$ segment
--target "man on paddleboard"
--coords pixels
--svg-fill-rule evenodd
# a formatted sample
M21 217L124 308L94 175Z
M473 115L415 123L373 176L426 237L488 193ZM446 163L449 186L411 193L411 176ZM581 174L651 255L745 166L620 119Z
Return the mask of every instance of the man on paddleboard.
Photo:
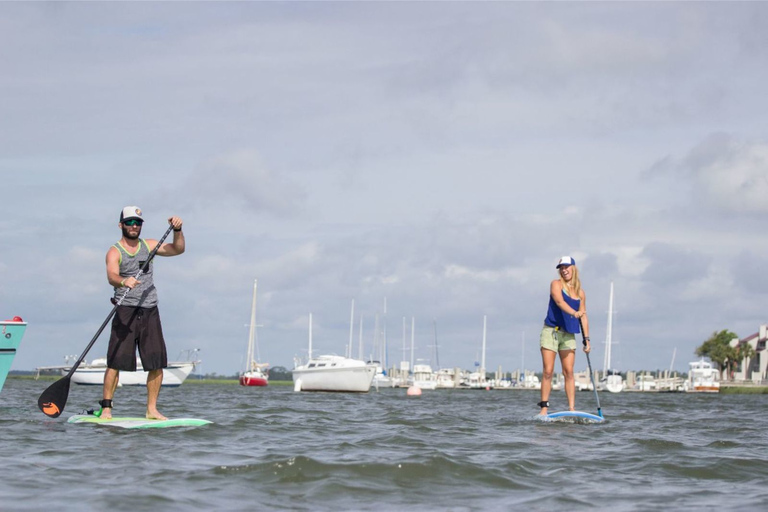
M146 418L151 419L168 419L157 410L157 401L163 378L163 370L167 365L167 353L157 306L158 300L153 278L153 263L136 279L137 274L147 260L151 252L158 244L157 240L139 238L143 223L142 210L136 206L126 206L121 212L119 225L123 237L109 249L106 256L107 281L114 287L114 302L125 293L126 288L131 289L117 308L112 324L107 354L107 368L104 378L101 418L108 419L112 417L112 401L118 381L120 371L136 371L136 349L138 349L144 371L148 371ZM173 241L159 247L156 254L160 256L176 256L185 252L185 240L182 230L182 219L174 216L167 220L173 228Z
M550 283L550 295L547 315L540 336L540 343L543 366L540 407L542 416L547 414L556 357L559 353L565 384L565 390L570 412L575 410L575 383L573 370L575 359L576 343L575 334L580 332L580 322L584 329L585 353L590 353L589 325L586 314L586 297L580 282L578 270L574 259L569 256L562 256L556 267L560 276Z

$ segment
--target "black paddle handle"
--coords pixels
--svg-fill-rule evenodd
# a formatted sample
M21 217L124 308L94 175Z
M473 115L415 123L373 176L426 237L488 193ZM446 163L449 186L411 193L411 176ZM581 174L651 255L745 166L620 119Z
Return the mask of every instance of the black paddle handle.
M127 289L123 294L116 302L113 308L83 352L74 364L73 364L65 378L70 378L77 369L99 337L116 312L117 307L121 304L131 289ZM150 263L167 237L173 229L173 225L170 225L155 247L150 253L147 260L142 266L134 277L137 279L147 270Z

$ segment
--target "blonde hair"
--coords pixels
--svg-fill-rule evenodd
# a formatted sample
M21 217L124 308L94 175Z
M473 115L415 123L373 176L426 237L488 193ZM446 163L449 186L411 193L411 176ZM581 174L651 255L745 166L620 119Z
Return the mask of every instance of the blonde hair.
M578 269L575 265L572 265L572 277L570 281L570 284L564 280L558 269L558 274L563 288L569 296L575 299L580 299L581 291L581 286Z

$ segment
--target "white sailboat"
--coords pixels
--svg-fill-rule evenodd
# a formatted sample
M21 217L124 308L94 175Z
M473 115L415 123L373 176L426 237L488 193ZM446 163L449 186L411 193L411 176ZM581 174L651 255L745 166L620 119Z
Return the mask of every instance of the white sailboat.
M489 387L489 385L486 380L486 344L487 322L487 316L484 314L483 321L483 330L481 352L481 358L480 365L477 371L470 373L467 380L464 384L470 388L479 389L485 389Z
M368 364L375 366L375 375L373 381L373 386L377 389L381 387L388 388L398 387L401 382L399 378L394 375L387 374L387 344L386 329L387 323L386 319L387 311L387 302L385 296L384 300L383 321L380 328L378 313L375 317L374 330L373 354L376 354L369 360ZM360 331L360 356L362 359L362 318L361 316ZM379 333L381 333L381 342L379 342Z
M412 317L411 328L411 362L412 372L407 381L408 387L416 387L427 390L434 390L437 386L437 379L432 369L430 364L424 363L419 363L414 360L415 350L415 317Z
M614 303L614 286L612 281L610 285L609 303L608 320L605 345L606 343L603 372L603 383L606 390L612 393L617 393L622 391L625 386L622 376L619 371L610 369L611 361L612 335L613 301Z
M254 280L252 306L250 323L249 328L249 341L246 360L246 370L240 375L239 380L240 385L245 386L252 386L263 387L268 385L268 363L259 363L258 347L256 340L256 309L257 287L257 279Z
M312 356L312 313L309 317L309 335L308 358L306 364L297 364L292 373L295 391L357 392L365 393L369 391L377 368L372 365L368 365L365 361L336 355L328 355ZM354 312L354 300L352 308Z

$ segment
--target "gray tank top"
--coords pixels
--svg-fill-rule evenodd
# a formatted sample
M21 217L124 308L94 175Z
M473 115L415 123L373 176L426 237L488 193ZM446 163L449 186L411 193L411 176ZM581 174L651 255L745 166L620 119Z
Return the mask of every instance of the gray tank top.
M157 293L153 281L153 262L150 262L147 269L139 278L140 284L129 291L121 305L146 308L151 308L156 306L158 302ZM147 244L143 239L139 239L139 246L137 251L133 254L130 253L118 242L114 244L120 254L119 267L119 271L121 278L134 277L147 260L151 251L149 249ZM116 287L114 297L118 300L125 292L126 288L122 287Z

